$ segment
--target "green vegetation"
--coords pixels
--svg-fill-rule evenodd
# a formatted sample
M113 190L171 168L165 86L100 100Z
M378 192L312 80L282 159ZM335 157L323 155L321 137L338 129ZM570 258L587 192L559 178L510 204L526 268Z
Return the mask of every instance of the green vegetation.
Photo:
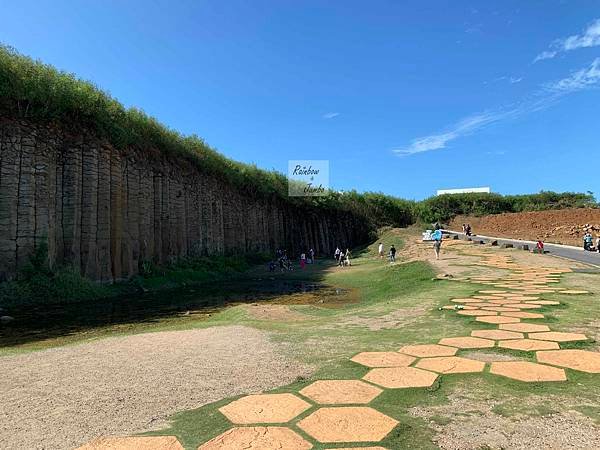
M0 283L0 306L9 306L15 304L46 303L61 302L80 299L93 300L111 295L111 289L93 282L83 277L79 273L68 267L52 269L48 266L47 244L43 242L36 249L29 262L25 265L16 281Z
M592 193L573 193L569 192L561 193L543 191L537 194L511 195L503 195L491 193L480 193L448 194L431 197L418 203L416 207L416 214L422 221L430 223L438 221L442 222L447 221L458 215L472 215L479 216L511 212L535 211L554 209L592 207L599 207Z
M16 280L0 283L0 306L7 307L15 306L60 304L70 302L93 301L130 294L138 294L142 292L188 287L233 277L239 277L254 265L262 263L268 259L267 255L253 254L234 256L223 256L182 258L164 266L158 266L148 262L142 262L140 275L130 280L110 285L102 285L85 278L77 271L70 267L48 267L47 244L42 243L36 250L28 263L20 272Z

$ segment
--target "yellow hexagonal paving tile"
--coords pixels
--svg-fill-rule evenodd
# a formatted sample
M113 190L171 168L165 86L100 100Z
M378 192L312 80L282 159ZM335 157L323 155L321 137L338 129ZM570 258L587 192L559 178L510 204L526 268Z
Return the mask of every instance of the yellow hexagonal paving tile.
M480 299L470 298L455 298L450 300L452 301L450 302L459 303L481 303L484 301Z
M512 308L505 306L491 306L489 307L482 307L481 309L484 311L504 312L517 312L520 310L516 308Z
M516 323L520 322L520 319L518 318L499 316L480 316L475 318L476 321L484 323L497 324L501 324Z
M242 449L253 450L281 449L298 450L310 450L313 446L294 431L284 427L276 427L272 426L262 427L238 427L228 430L197 448L200 450L238 450Z
M509 304L504 304L505 307L515 308L520 310L527 309L539 309L543 306L537 304L527 303L507 303Z
M292 394L286 393L281 394L258 394L245 396L226 405L218 409L234 424L282 423L286 423L311 407L311 405L305 401Z
M376 442L382 440L397 425L398 421L372 408L366 407L328 407L319 409L297 423L298 427L321 443L354 442ZM373 369L377 370L390 370L388 369Z
M363 447L343 448L335 448L327 449L330 450L388 450L383 447L377 446L373 447Z
M98 438L78 448L77 450L184 450L184 448L174 436L154 436L150 437L104 437Z
M509 317L514 317L524 319L541 319L545 317L543 314L537 313L533 313L522 311L518 311L520 312L506 312L500 313L500 316Z
M382 389L376 387L358 380L319 380L302 389L299 393L318 403L323 404L367 404L381 393Z
M550 341L560 342L583 341L588 339L585 335L580 333L560 332L551 332L544 332L530 333L528 336L529 338Z
M560 348L556 342L543 341L539 340L527 339L513 339L511 340L504 340L499 342L498 346L502 348L525 351L551 350Z
M476 330L471 333L472 336L477 337L488 339L499 340L518 339L522 339L525 337L523 333L511 331L499 330Z
M362 352L350 359L353 361L368 367L396 367L407 366L414 362L415 358L407 355L396 352Z
M449 347L436 344L418 344L416 345L408 345L401 348L399 352L407 354L412 356L419 357L451 356L455 355L458 350L453 347Z
M564 367L579 371L591 373L600 373L600 353L583 350L572 349L564 349L566 350L546 351L541 351L536 353L536 355L538 362Z
M556 301L542 300L535 300L533 301L527 301L526 303L532 304L545 305L560 305L560 302Z
M434 383L438 375L435 373L412 367L398 367L394 368L379 368L373 369L362 378L370 382L386 388L400 388L429 387Z
M566 375L563 369L524 361L502 361L491 363L490 373L525 382L539 382L566 381Z
M462 357L450 356L452 357L438 357L421 359L415 366L419 368L439 373L446 374L482 372L485 366L484 362L474 360Z
M546 325L539 324L519 323L511 323L509 324L500 324L498 329L504 330L520 332L535 332L550 331L550 328Z
M492 340L476 337L468 336L463 337L458 337L444 338L439 341L439 344L449 346L465 349L486 348L492 348L496 343Z
M497 315L497 312L482 310L477 309L479 310L466 310L458 311L457 314L467 316L493 316Z

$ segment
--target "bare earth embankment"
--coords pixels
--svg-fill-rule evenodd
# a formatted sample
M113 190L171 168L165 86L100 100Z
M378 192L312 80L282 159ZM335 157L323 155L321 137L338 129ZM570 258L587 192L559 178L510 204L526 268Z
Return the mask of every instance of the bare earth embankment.
M248 327L230 326L198 330L150 333L106 339L95 342L0 358L3 380L0 384L0 449L71 449L99 435L132 434L166 426L164 419L177 411L195 408L226 397L269 389L292 382L299 376L309 376L311 369L283 356L285 350L270 342L268 334Z
M589 229L594 236L600 235L600 209L585 209L570 209L515 213L495 214L481 217L467 216L458 216L449 223L451 229L460 231L463 223L470 223L474 233L483 235L530 240L536 240L540 238L546 242L580 246L586 229Z

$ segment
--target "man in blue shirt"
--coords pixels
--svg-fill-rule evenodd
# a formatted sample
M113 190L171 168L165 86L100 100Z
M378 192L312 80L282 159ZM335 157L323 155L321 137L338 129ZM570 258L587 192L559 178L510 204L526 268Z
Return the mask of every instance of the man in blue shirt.
M442 232L440 229L436 229L432 234L432 238L434 239L434 250L436 255L436 259L439 259L440 253L441 248L442 238L443 237Z

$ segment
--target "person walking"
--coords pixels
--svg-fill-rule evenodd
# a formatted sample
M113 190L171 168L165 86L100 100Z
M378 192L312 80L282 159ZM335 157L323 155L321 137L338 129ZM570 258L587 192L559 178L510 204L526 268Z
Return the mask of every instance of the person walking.
M303 269L305 268L306 260L306 255L305 253L301 253L300 260L300 268Z
M597 236L596 245L596 251L600 253L600 235Z
M338 256L338 266L339 266L343 267L345 262L345 257L344 252L340 250L340 252Z
M396 250L394 245L391 245L390 249L389 254L390 263L394 263L395 262L395 258Z
M336 249L334 255L335 258L338 263L339 263L341 251L338 246L337 248L336 246Z
M437 229L432 233L432 237L434 240L434 249L436 257L439 260L443 235L442 234L441 230Z
M309 253L310 259L309 263L312 264L314 264L315 260L314 262L315 257L315 253L313 249L314 248L310 248Z
M378 247L378 253L380 258L383 258L384 256L384 247L383 243L380 243Z
M351 266L351 253L349 249L347 247L345 254L345 265L350 266Z

